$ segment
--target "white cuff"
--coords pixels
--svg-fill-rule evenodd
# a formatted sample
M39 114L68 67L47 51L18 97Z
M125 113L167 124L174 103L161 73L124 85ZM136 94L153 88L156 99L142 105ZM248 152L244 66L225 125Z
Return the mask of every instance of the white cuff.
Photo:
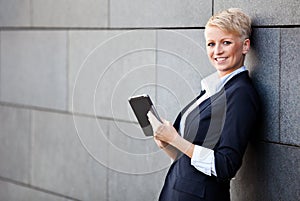
M215 168L214 151L212 150L201 146L195 145L194 148L193 154L191 160L191 165L192 165L198 170L202 172L207 175L211 176L212 174L217 177Z

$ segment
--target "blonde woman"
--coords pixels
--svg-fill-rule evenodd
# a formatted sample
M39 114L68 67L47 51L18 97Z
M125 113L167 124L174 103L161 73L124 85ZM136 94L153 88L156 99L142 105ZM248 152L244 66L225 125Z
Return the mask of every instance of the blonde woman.
M216 68L219 79L217 84L209 83L216 90L203 89L200 95L196 98L181 111L173 125L169 122L164 120L163 124L159 123L151 113L147 114L155 133L154 139L158 146L166 152L174 161L171 166L166 177L159 199L161 201L230 201L230 180L234 177L241 165L243 156L250 138L256 131L260 109L258 96L254 88L244 63L245 57L249 50L250 46L251 21L249 17L239 9L232 8L216 14L210 18L205 27L206 48L208 57L214 67Z

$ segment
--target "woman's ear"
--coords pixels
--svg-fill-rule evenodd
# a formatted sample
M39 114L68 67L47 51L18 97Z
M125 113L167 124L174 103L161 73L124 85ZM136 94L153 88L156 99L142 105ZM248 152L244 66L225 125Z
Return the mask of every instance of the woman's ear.
M243 43L243 54L247 54L249 52L250 48L250 39L245 39Z

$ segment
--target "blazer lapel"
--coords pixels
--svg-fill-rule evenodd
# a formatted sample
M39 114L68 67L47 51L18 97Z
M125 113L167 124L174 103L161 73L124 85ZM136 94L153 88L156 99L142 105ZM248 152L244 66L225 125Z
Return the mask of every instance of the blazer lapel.
M197 107L192 111L191 112L187 117L185 124L185 137L189 137L190 138L188 130L193 122L193 121L195 118L199 118L200 121L199 115L205 110L213 104L214 104L215 101L222 96L224 96L225 91L224 88L212 96L205 100Z
M182 116L191 105L195 103L195 101L196 101L207 92L205 90L201 90L200 94L195 98L186 106L183 108L176 118L176 119L173 125L176 130L179 131L179 127L181 118Z

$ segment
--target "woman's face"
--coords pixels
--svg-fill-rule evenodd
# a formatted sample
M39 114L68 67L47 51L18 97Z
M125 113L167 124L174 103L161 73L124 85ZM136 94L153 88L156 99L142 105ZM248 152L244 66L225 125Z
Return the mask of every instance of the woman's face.
M205 31L206 42L206 46L207 54L211 63L217 70L220 76L221 77L232 72L240 67L244 65L244 58L245 54L249 51L250 45L250 41L251 40L247 39L243 41L238 35L223 31L215 26L208 26Z

